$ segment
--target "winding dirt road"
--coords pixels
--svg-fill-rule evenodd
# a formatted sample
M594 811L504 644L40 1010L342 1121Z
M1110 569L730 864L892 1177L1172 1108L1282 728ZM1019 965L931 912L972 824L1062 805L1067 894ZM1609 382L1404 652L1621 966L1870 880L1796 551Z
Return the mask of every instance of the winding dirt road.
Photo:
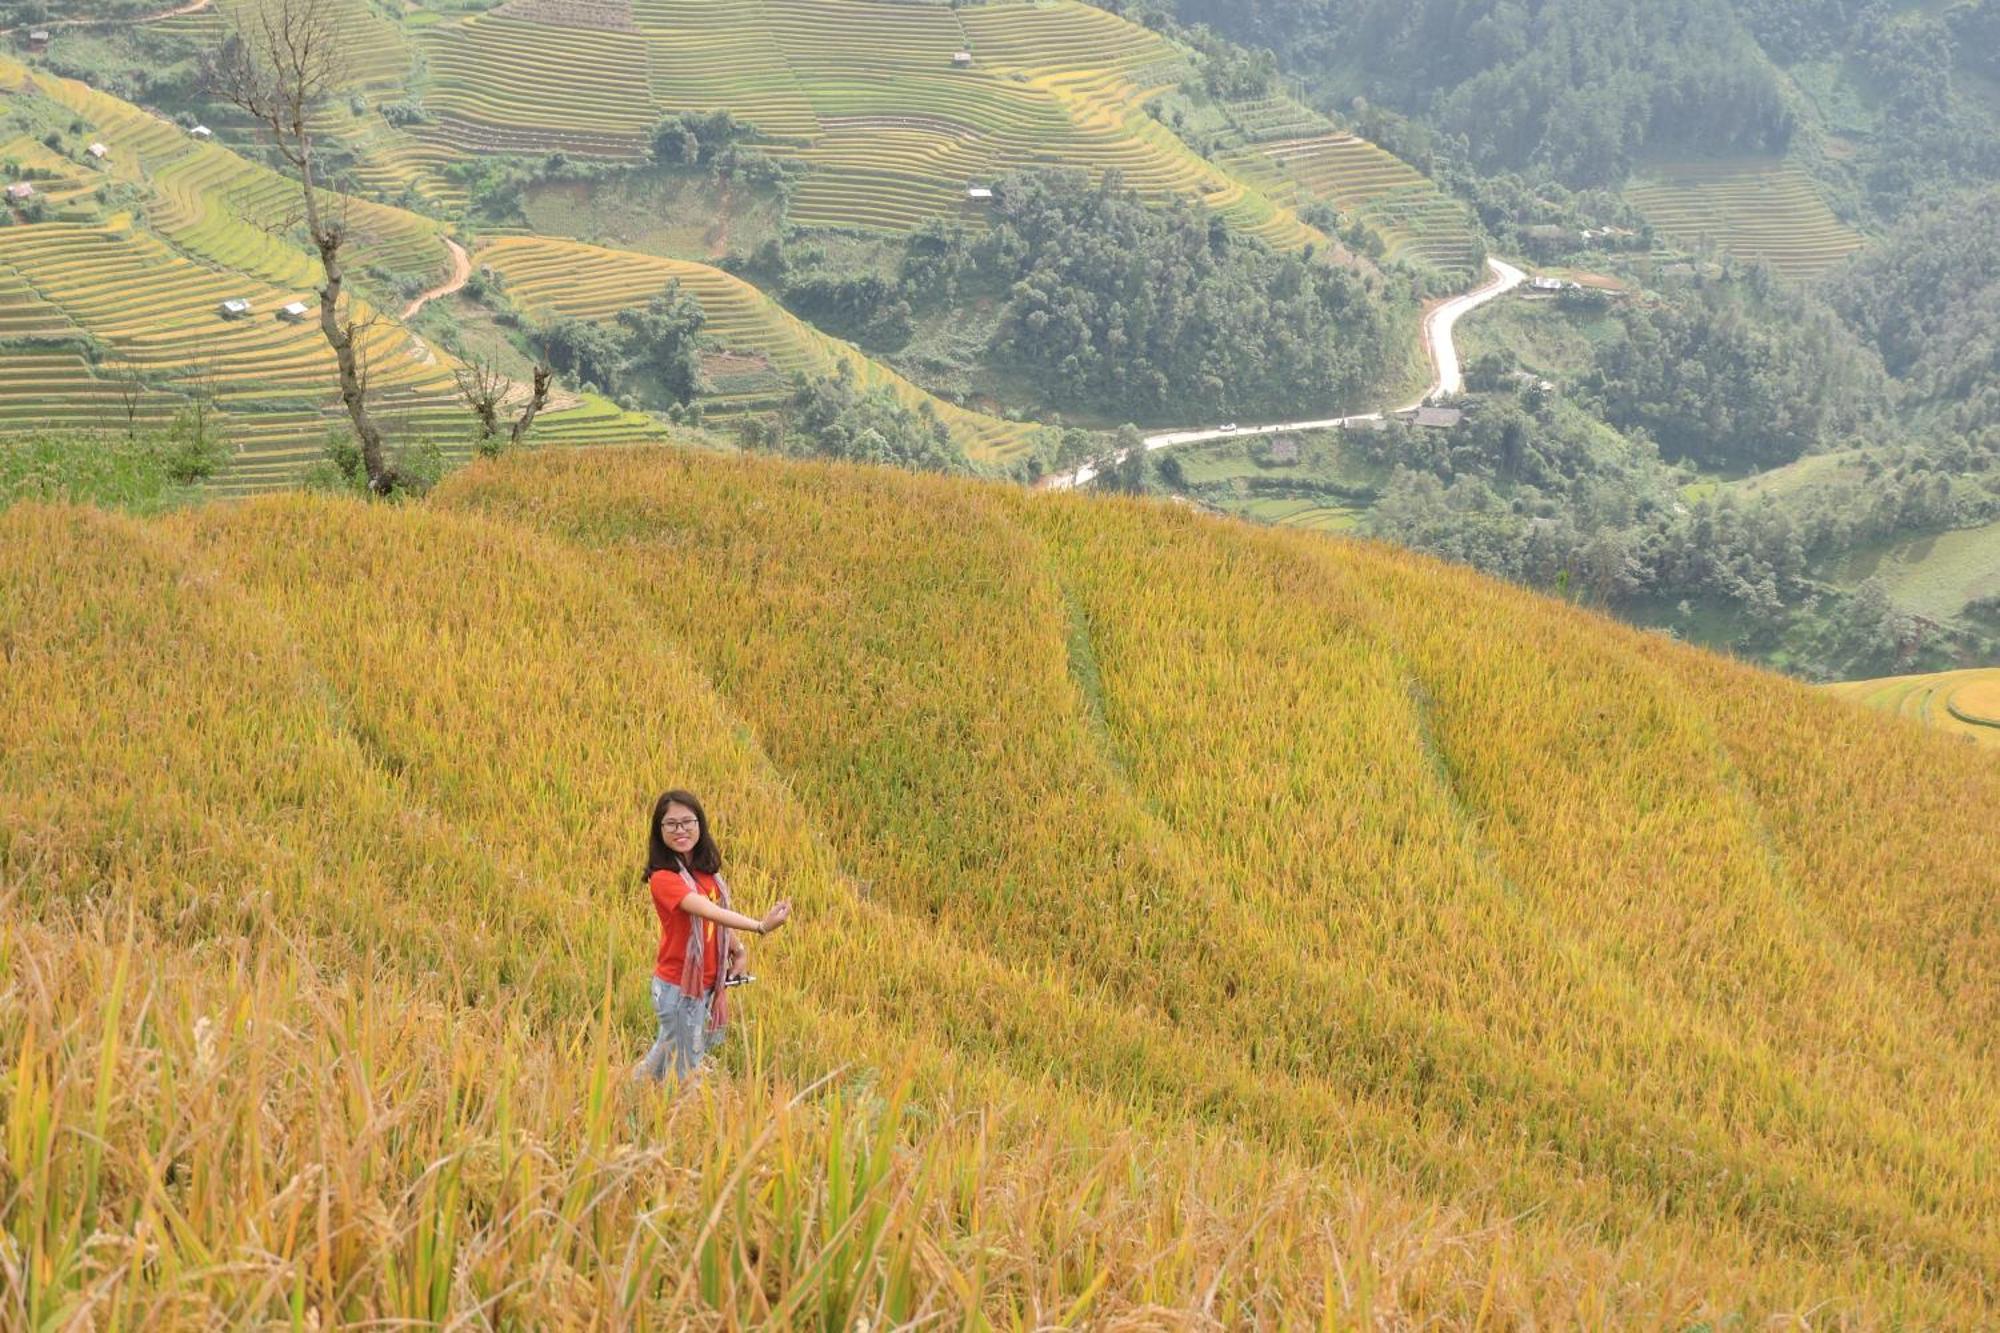
M443 237L443 242L451 254L453 271L445 282L426 291L412 300L402 311L400 318L405 321L411 319L430 301L455 293L464 287L471 274L471 262L468 252L451 238Z
M1410 410L1437 396L1463 392L1463 373L1453 334L1457 321L1467 313L1517 287L1526 278L1522 270L1491 257L1486 262L1493 276L1486 284L1437 305L1424 316L1421 335L1434 372L1431 386L1417 402L1401 408L1329 419L1246 426L1230 430L1210 428L1160 433L1144 437L1146 452L1182 445L1248 436L1337 428ZM1126 450L1111 456L1090 461L1073 471L1043 479L1041 489L1064 490L1089 485L1105 468L1124 461Z

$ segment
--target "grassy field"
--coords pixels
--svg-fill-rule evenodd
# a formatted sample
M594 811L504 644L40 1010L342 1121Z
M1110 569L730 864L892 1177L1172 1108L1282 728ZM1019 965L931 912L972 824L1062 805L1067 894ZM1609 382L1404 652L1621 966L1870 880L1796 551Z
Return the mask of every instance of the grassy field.
M775 190L755 190L734 182L714 180L705 173L659 171L636 174L633 178L594 182L540 182L523 191L521 207L529 229L536 234L572 238L612 248L700 261L716 261L731 252L749 254L782 231L784 204Z
M1826 688L1840 696L1990 746L2000 746L2000 668L1980 668L1942 673L1843 683Z
M1200 1327L1983 1327L2000 1312L1997 913L1990 757L1827 696L1451 569L1372 546L1209 520L1184 510L854 469L650 451L551 451L463 471L423 506L277 497L145 521L30 504L0 513L0 990L1 1300L22 1326L180 1327L385 1321L670 1327L1161 1325ZM704 791L744 905L796 899L795 925L765 942L721 1067L701 1094L667 1099L622 1078L651 1033L643 986L655 928L635 874L648 799L675 780Z
M1285 462L1272 457L1273 440L1235 439L1173 449L1171 456L1184 482L1187 493L1220 510L1274 525L1321 531L1347 531L1358 526L1387 477L1387 470L1361 461L1346 432L1328 431L1285 437L1289 453Z
M1673 244L1692 249L1714 248L1743 261L1763 261L1785 276L1809 280L1827 271L1863 245L1865 238L1834 216L1803 167L1775 159L1729 160L1648 164L1626 190L1626 198Z
M1607 312L1582 312L1563 308L1556 300L1503 299L1483 306L1456 326L1455 333L1462 362L1468 366L1491 353L1512 353L1520 367L1562 385L1572 384L1594 367L1600 348L1624 338L1624 327L1617 317Z
M1937 533L1864 549L1849 557L1838 573L1850 585L1871 577L1880 578L1897 604L1924 615L1945 619L1959 614L1968 603L2000 595L2000 522Z

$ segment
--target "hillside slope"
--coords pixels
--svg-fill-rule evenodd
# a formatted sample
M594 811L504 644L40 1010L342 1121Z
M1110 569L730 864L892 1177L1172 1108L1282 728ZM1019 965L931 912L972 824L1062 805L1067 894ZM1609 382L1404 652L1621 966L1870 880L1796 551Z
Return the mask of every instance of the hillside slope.
M0 229L0 435L43 434L53 427L107 430L163 421L197 401L210 411L239 455L221 487L240 492L292 484L320 454L330 427L342 423L333 358L311 316L293 323L275 317L284 305L301 300L315 313L317 268L287 220L296 206L296 184L216 144L197 141L173 124L73 80L54 78L0 55L0 124L46 129L56 144L43 177L60 172L78 185ZM449 259L436 221L358 199L347 206L351 238L345 258L357 279L344 314L356 322L377 418L400 445L429 439L456 456L468 452L471 419L452 381L456 361L389 316L399 281L420 288L436 278ZM542 439L627 442L665 437L661 425L597 396L570 394L554 405L538 427ZM226 318L219 306L231 298L250 302L247 317ZM93 141L108 148L101 162L86 152Z
M1828 687L1832 693L1988 746L2000 746L2000 668L1977 668L1957 671L1849 682Z
M0 879L13 902L1 940L11 1243L33 1259L35 1320L94 1301L131 1319L456 1314L780 1325L906 1319L976 1307L997 1323L1160 1318L1230 1327L1309 1315L1672 1327L1741 1314L1969 1328L1994 1316L2000 1272L2000 1067L2000 877L1992 758L1792 685L1458 571L1377 548L1213 521L1185 511L862 470L652 452L538 455L469 469L422 508L277 498L148 521L25 506L0 517ZM797 926L768 943L713 1101L668 1105L612 1077L644 1044L652 920L633 873L647 800L675 780L707 795L743 901L798 900Z

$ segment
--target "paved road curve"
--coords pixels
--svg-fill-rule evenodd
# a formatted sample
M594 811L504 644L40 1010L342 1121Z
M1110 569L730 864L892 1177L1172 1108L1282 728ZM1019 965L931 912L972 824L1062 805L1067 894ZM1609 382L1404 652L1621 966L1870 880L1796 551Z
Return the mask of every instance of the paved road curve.
M1482 286L1433 308L1424 318L1422 332L1435 375L1431 385L1419 402L1393 411L1408 411L1434 396L1463 392L1463 374L1453 335L1456 323L1463 315L1517 287L1526 277L1520 269L1491 257L1486 262L1494 277ZM1175 446L1230 438L1342 427L1355 422L1382 419L1383 411L1329 419L1246 426L1231 430L1204 428L1154 434L1143 439L1147 452ZM1042 488L1062 490L1088 485L1106 468L1124 460L1124 451L1086 463L1074 471L1043 479Z

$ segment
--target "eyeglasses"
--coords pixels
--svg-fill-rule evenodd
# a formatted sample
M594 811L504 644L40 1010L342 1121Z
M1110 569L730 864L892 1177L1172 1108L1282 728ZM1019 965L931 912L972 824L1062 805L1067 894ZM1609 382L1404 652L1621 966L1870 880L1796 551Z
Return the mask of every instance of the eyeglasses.
M699 820L691 818L683 819L666 819L662 821L662 828L671 832L695 832L699 826Z

